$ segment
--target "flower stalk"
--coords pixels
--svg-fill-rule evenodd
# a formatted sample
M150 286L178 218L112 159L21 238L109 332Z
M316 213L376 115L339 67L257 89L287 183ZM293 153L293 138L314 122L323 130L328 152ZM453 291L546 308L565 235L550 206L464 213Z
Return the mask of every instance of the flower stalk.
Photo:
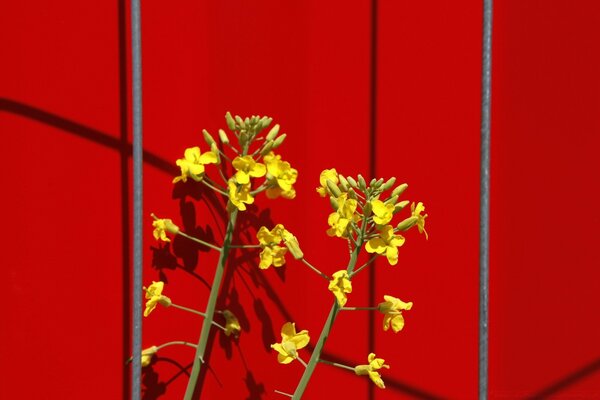
M220 254L211 290L209 297L201 332L197 347L196 353L185 394L184 400L192 400L204 359L210 333L210 327L213 322L217 300L229 252L229 247L231 243L238 211L239 210L235 209L231 212L222 248L221 247Z

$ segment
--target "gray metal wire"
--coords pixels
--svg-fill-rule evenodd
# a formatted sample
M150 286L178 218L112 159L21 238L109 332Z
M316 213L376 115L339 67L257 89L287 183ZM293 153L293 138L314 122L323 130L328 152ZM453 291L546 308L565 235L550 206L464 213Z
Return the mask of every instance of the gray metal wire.
M480 202L480 291L479 336L479 399L487 399L488 391L488 365L489 361L488 352L489 293L489 207L490 185L490 128L491 82L492 32L493 0L484 0L483 27L482 70L481 119Z
M140 293L143 284L142 277L142 249L143 244L142 227L143 205L143 178L142 169L143 165L142 126L142 76L141 53L141 17L139 0L131 0L131 34L132 56L132 75L133 129L133 279L132 292L133 296L132 327L133 342L132 346L133 360L132 368L131 399L136 400L141 399L141 374L142 300Z

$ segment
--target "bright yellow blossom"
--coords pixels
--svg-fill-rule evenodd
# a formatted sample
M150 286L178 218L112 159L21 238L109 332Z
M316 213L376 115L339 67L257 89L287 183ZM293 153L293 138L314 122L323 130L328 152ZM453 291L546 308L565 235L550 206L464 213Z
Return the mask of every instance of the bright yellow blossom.
M369 365L359 365L355 367L355 371L356 375L368 375L370 378L379 388L384 389L385 386L380 374L377 371L382 368L390 369L389 365L384 365L384 359L376 358L376 355L374 353L370 353L368 357Z
M229 196L230 203L241 211L246 210L246 204L252 204L254 201L254 199L250 193L250 184L246 184L242 185L238 188L238 186L231 178L228 182Z
M283 325L281 332L282 339L281 343L276 343L271 345L271 348L275 349L278 353L278 362L282 364L288 364L298 357L297 350L304 348L309 343L310 339L307 330L303 330L297 333L295 327L295 323L288 322Z
M384 295L385 302L379 303L378 308L380 312L384 313L383 326L384 331L389 330L391 324L393 332L396 333L403 329L404 325L404 319L402 314L402 310L410 310L414 306L412 302L405 303L399 299L392 296Z
M289 162L282 161L280 155L275 155L272 151L269 154L265 155L264 159L269 177L269 187L266 192L266 197L273 199L280 196L287 199L292 199L296 197L296 192L292 185L297 181L298 172L296 169L292 168Z
M250 177L263 177L266 173L266 167L263 163L258 163L249 155L247 155L242 157L238 156L232 162L233 167L237 170L235 177L236 182L240 184L248 184L250 181Z
M176 183L180 181L186 182L187 178L191 178L195 181L201 181L205 170L204 164L218 164L218 158L216 154L210 151L201 154L199 147L193 147L185 150L183 158L176 161L177 166L179 166L181 170L181 175L173 179L173 183Z
M164 286L164 282L160 281L156 282L153 281L152 283L146 290L145 298L149 301L146 302L146 307L143 315L146 317L155 309L157 304L161 303L160 304L168 308L171 304L171 301L169 297L162 295L162 293Z
M385 225L380 229L379 236L369 240L365 246L367 252L372 253L383 254L385 253L390 265L396 265L398 260L398 248L404 244L405 238L400 235L394 235L394 228L390 225Z
M141 366L144 367L148 366L151 362L154 355L157 353L158 349L156 346L153 346L142 350L141 355Z
M338 208L336 212L330 214L328 218L328 223L330 227L327 231L328 236L348 237L349 230L351 221L356 221L359 217L355 213L358 203L356 199L347 199L347 193L342 193L337 199Z
M412 216L417 218L417 222L416 223L420 234L421 233L425 233L426 239L428 239L428 235L425 229L425 219L428 215L427 214L423 215L420 214L425 210L425 208L422 202L418 202L415 207L415 205L414 201L411 205L411 208Z
M236 339L241 331L241 327L239 321L235 315L229 310L224 310L223 315L226 321L225 326L225 334L229 337L232 333Z
M332 291L336 298L339 306L344 307L347 301L347 294L352 292L352 286L347 270L341 270L334 273L328 287L329 290Z
M339 183L338 174L335 168L330 169L326 169L321 172L320 177L320 182L321 186L316 189L320 196L324 197L330 194L327 185L327 180L330 180L336 184Z
M257 238L263 249L260 255L259 269L267 269L272 265L276 267L284 266L285 262L285 254L287 253L288 249L279 245L283 239L284 234L289 234L281 224L277 224L270 232L266 227L262 226L257 233Z
M167 242L172 241L166 236L166 232L170 233L175 234L179 231L179 227L172 223L172 219L155 219L152 224L154 228L153 235L156 240L161 240Z
M374 215L373 220L376 224L380 225L384 225L390 222L393 216L393 213L395 208L394 204L386 204L382 201L377 199L372 201L371 200L372 210Z

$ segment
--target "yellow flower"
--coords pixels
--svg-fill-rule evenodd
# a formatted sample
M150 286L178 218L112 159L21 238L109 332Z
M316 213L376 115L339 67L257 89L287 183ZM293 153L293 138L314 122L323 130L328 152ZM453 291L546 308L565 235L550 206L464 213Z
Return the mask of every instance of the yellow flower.
M282 161L280 155L275 155L272 151L269 154L265 155L264 160L267 169L269 180L269 187L266 192L266 197L273 199L281 196L287 199L292 199L296 197L296 192L292 185L297 181L298 172L296 169L292 168L289 162Z
M336 199L338 206L338 208L336 212L330 214L328 218L328 223L330 227L327 231L328 236L348 237L349 229L351 226L350 221L356 221L359 217L355 213L358 203L356 199L347 199L347 193L343 193Z
M406 303L397 298L388 295L384 295L385 302L379 303L378 307L380 312L384 313L383 326L384 331L389 330L391 324L393 332L396 333L403 329L404 325L404 320L401 310L409 310L413 307L413 302Z
M257 238L263 249L260 255L260 260L259 269L267 269L272 265L276 267L284 266L285 262L285 254L287 253L288 249L279 245L283 238L284 233L289 234L281 224L277 224L270 232L266 227L262 226L257 233Z
M338 174L335 168L330 169L326 169L321 172L320 177L320 182L321 186L316 189L320 196L324 197L330 194L329 190L327 186L327 180L332 180L335 184L339 183Z
M216 154L210 151L201 154L199 147L193 147L191 148L187 148L184 153L184 158L176 160L176 164L181 168L181 175L173 179L173 183L176 183L180 181L186 182L187 178L191 178L195 181L200 181L202 178L205 171L204 165L209 164L218 164L218 158Z
M420 234L421 233L425 233L426 239L428 239L428 235L425 229L425 219L428 215L427 214L423 215L420 214L425 210L425 208L422 202L418 202L415 207L415 205L414 201L411 205L411 208L412 216L417 218L417 222L416 223Z
M384 359L376 358L376 355L374 353L370 353L368 357L369 365L359 365L355 367L355 371L356 375L368 375L370 378L379 388L384 389L385 386L380 374L377 371L382 368L390 369L389 365L384 365Z
M285 263L285 255L288 250L287 248L277 245L273 245L275 246L265 247L260 254L260 258L259 269L268 269L272 265L275 267L282 267Z
M234 159L232 163L233 167L237 170L235 177L236 182L240 184L248 184L250 181L250 177L263 177L266 173L266 167L263 163L258 163L249 155L241 157L239 156Z
M384 225L390 222L393 216L393 213L395 208L394 204L386 204L380 200L376 199L376 200L371 201L372 209L374 215L373 219L375 223L380 225Z
M141 366L144 367L148 366L151 362L154 355L157 353L158 349L155 345L146 349L142 350L141 355Z
M146 290L145 298L149 301L146 302L146 307L144 313L145 318L155 309L158 303L168 308L171 304L171 300L167 296L161 295L164 287L164 282L161 281L157 282L153 282Z
M288 322L283 325L281 332L282 339L281 343L276 343L271 345L271 348L275 349L278 353L278 362L282 364L288 364L298 357L297 350L304 348L309 343L310 339L307 330L303 330L297 333L295 327L295 323Z
M179 231L179 227L177 225L173 224L171 219L156 219L152 224L154 228L153 235L156 240L161 240L167 242L172 241L166 236L166 232L170 233L175 234Z
M241 211L246 210L246 204L252 204L254 201L254 199L250 193L250 184L246 184L242 185L238 188L238 186L231 178L228 182L229 196L230 203Z
M229 337L232 333L236 339L241 331L241 327L238 319L232 312L228 310L224 310L223 315L226 321L225 326L225 334Z
M379 236L369 240L365 246L367 252L381 254L385 253L390 265L396 265L398 260L398 250L397 248L403 245L405 241L404 237L400 235L394 235L394 228L390 225L385 225L380 229Z
M328 287L329 290L332 291L336 298L339 306L344 307L347 301L347 294L352 292L352 286L347 270L341 270L334 273Z

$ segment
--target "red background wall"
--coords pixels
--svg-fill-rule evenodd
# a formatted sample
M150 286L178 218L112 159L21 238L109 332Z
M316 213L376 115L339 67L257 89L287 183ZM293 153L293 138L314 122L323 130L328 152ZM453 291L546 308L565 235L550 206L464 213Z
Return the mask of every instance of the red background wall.
M352 299L357 305L380 301L383 294L395 294L416 304L406 315L406 330L396 335L380 330L380 316L341 315L327 345L328 356L350 364L360 364L372 350L393 366L384 376L388 389L375 391L369 380L320 365L306 394L307 399L339 394L351 398L476 398L477 382L480 72L482 8L480 2L378 2L374 40L372 4L337 2L213 2L143 3L145 212L168 216L187 230L211 234L219 241L221 220L196 193L173 188L174 162L188 146L200 144L202 127L212 132L224 126L223 113L271 115L289 135L281 153L301 172L294 201L257 199L259 221L282 222L297 235L308 258L330 274L345 265L344 242L326 237L328 203L314 193L320 170L334 166L342 173L398 177L410 185L406 198L426 202L430 241L411 233L395 268L378 261L375 275L358 277ZM129 18L124 0L100 4L10 4L0 16L0 129L6 148L1 177L4 190L6 309L0 329L0 398L119 398L128 395L129 313L130 213ZM600 14L596 3L509 1L496 4L494 18L491 237L490 398L514 398L549 395L591 397L598 392L597 254L592 250L600 214L592 206L598 198L598 170L592 156L598 147L599 61L593 33ZM234 254L243 263L226 277L220 306L234 309L245 329L237 345L216 335L202 394L224 398L275 399L274 389L292 392L302 371L300 365L278 365L269 344L279 340L280 325L291 319L317 339L331 300L321 281L293 260L282 270L256 271L256 254ZM178 239L168 248L154 243L149 218L145 233L145 281L167 280L167 293L177 303L203 309L216 257ZM145 398L180 398L186 383L184 368L191 362L191 349L170 347L144 374ZM144 346L175 340L196 341L201 321L175 309L160 309L144 321ZM240 240L252 238L255 228L249 228Z

